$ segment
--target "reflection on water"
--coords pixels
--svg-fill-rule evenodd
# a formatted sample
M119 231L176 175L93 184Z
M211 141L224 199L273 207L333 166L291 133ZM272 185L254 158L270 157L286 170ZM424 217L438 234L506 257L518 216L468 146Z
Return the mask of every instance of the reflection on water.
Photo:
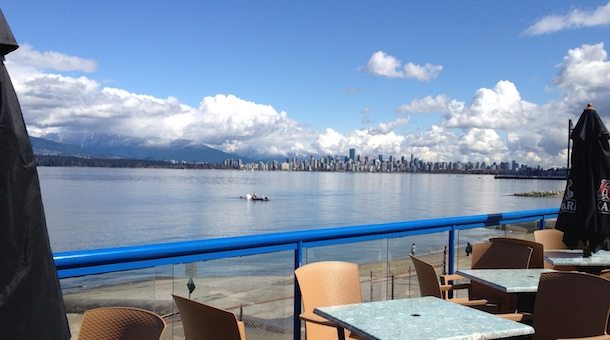
M336 173L312 172L253 172L217 170L125 169L38 167L48 227L53 251L58 251L187 240L293 230L356 225L555 207L559 206L562 197L530 198L512 196L517 192L564 190L565 181L537 180L496 180L490 175ZM269 202L257 202L240 199L244 194L253 192L270 197Z

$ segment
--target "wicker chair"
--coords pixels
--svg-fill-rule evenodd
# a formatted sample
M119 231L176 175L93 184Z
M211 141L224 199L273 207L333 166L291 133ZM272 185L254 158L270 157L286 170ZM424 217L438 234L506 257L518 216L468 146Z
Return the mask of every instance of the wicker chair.
M471 268L474 269L523 269L530 268L530 261L533 253L533 249L527 245L515 242L510 242L509 240L500 238L494 238L487 242L476 244L473 245L472 261Z
M295 273L302 297L304 311L300 316L301 320L305 320L307 339L313 340L330 339L334 340L338 339L338 333L335 325L331 323L327 320L313 313L314 308L326 306L356 303L361 302L361 291L359 270L358 265L354 263L334 261L324 261L307 264L296 269ZM349 334L346 330L346 337L357 338L355 335Z
M160 339L166 324L162 317L152 312L142 309L126 307L104 307L88 310L84 313L79 336L79 340L156 340Z
M533 250L527 243L529 241L503 238L492 238L489 242L477 243L472 246L472 250L471 269L525 269L529 268ZM507 293L502 292L477 282L471 282L469 292L470 298L475 300L486 299L488 302L486 310L490 312L507 314L515 311L517 304L516 297ZM455 274L441 276L441 282L448 282L465 278ZM538 262L542 261L543 252L539 244L537 250Z
M212 340L216 339L231 340L245 340L245 330L243 322L239 321L234 313L213 307L196 301L172 294L172 296L180 313L180 317L183 325L185 336L187 340Z
M543 229L534 231L534 238L536 242L543 244L544 250L563 249L567 249L567 245L563 241L564 232L556 229ZM578 268L571 266L555 266L545 261L545 268L549 268L557 270L566 271L576 271Z
M534 339L539 340L569 338L579 338L606 339L610 338L606 330L608 319L610 315L610 281L595 275L575 272L549 272L541 275L534 311L534 324L535 332Z
M538 242L521 239L502 237L496 238L490 238L489 241L493 243L496 242L504 243L518 247L532 248L531 255L526 267L524 268L544 268L545 261L544 260L544 245ZM517 261L513 262L509 265L520 267L526 265L525 259L525 255L521 253L522 257Z
M545 250L558 249L567 249L567 245L563 242L563 238L564 232L556 229L543 229L534 231L534 240L539 243L543 244Z
M420 292L421 296L432 296L440 298L456 303L467 306L484 306L488 303L486 299L471 300L468 298L448 298L447 292L454 289L454 286L447 284L441 285L437 274L433 265L418 258L412 255L410 256L415 268L419 284Z

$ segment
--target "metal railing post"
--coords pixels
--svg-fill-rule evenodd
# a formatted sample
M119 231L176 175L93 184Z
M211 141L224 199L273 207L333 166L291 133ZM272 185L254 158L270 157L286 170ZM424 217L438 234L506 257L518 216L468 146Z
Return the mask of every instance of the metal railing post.
M455 226L454 224L449 232L448 249L448 265L447 272L452 275L455 271Z
M301 340L301 323L299 315L301 314L301 308L302 300L297 280L295 275L294 280L294 284L293 317L293 340ZM294 271L302 265L303 257L303 242L299 241L295 250L294 257Z
M449 232L448 246L447 244L448 249L447 256L448 257L447 262L447 273L449 274L453 274L455 270L455 226L454 224ZM449 297L453 299L453 291L449 291ZM445 268L442 269L445 270Z

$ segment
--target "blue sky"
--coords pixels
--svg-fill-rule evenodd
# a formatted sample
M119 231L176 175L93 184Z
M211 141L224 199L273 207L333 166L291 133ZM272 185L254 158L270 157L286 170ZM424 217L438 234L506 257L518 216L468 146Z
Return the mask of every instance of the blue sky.
M567 119L576 119L588 102L592 102L606 121L610 115L610 69L606 41L610 35L610 1L475 1L453 2L429 1L325 1L291 2L271 1L174 2L6 1L0 6L21 48L5 57L31 135L61 138L95 134L114 134L141 138L150 144L164 144L180 138L245 155L277 156L345 155L352 146L362 155L413 155L428 161L516 161L535 166L564 166L566 158Z

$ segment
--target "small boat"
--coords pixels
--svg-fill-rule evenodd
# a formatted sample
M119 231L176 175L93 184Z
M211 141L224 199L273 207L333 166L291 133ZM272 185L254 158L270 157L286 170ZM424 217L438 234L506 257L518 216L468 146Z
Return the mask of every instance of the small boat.
M270 199L266 196L258 196L254 193L255 194L249 194L249 193L244 196L240 196L240 198L247 200L258 201L267 201Z

